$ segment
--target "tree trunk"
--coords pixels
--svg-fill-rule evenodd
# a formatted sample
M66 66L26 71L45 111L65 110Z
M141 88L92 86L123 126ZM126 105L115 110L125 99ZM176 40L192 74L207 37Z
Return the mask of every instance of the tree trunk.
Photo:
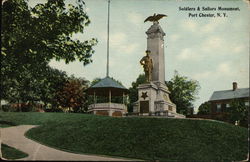
M0 111L2 111L2 104L1 103L2 99L0 99ZM1 152L1 151L0 150L0 152Z
M20 101L18 99L18 109L20 113L21 111Z

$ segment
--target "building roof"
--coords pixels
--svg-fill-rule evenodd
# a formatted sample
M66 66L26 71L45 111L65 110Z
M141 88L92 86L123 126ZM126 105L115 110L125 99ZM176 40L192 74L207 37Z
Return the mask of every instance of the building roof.
M109 77L105 77L105 78L101 80L97 83L87 89L88 94L93 94L95 92L98 96L98 94L101 95L108 95L110 89L112 93L112 95L122 95L123 93L127 93L128 91L125 87L113 79Z
M110 87L115 88L126 89L125 87L116 81L109 77L105 77L105 78L99 81L99 82L89 88L97 88Z
M239 98L244 98L249 97L249 88L239 88L235 90L229 90L217 91L213 92L212 96L211 96L209 101L222 100L230 99Z

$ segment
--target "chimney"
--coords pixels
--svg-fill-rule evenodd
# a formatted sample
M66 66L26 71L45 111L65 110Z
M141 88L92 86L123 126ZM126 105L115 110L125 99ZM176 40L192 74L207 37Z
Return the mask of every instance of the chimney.
M238 87L237 86L237 82L233 82L233 91L235 91Z

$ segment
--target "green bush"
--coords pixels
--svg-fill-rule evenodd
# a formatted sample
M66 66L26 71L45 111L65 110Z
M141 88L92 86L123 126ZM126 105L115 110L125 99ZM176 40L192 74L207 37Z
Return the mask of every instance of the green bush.
M13 107L9 104L5 105L2 105L2 110L5 112L17 112L18 110L18 109Z

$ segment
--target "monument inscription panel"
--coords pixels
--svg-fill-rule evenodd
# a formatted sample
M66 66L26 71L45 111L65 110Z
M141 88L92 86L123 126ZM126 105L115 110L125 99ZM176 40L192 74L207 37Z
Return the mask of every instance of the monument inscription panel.
M140 101L140 113L149 113L149 101Z

